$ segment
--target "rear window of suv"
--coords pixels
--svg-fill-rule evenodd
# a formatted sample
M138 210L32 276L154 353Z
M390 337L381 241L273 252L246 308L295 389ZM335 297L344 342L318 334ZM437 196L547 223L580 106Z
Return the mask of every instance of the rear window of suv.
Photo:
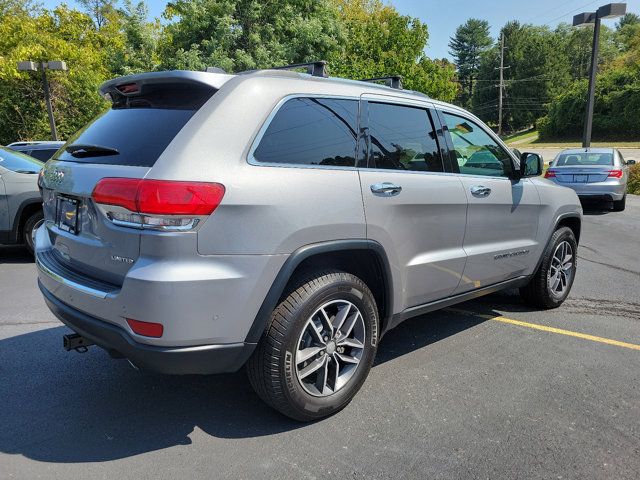
M140 166L151 167L169 144L195 113L215 92L213 88L190 84L142 85L140 94L133 96L118 95L113 93L113 104L111 108L93 120L68 141L55 157L58 160L83 163ZM65 149L74 149L81 145L91 147L84 150L78 150L72 153Z

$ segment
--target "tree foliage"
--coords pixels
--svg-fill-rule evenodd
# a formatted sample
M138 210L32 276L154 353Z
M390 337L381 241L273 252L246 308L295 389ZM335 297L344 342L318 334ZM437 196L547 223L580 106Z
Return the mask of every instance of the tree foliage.
M482 20L471 18L457 28L455 34L451 39L449 43L450 53L453 57L457 68L459 81L465 88L465 94L462 100L463 105L470 98L473 92L474 80L477 78L482 57L489 49L492 45L493 41L489 32L489 24L486 20Z
M428 38L427 26L415 18L402 15L394 8L377 0L339 0L337 3L345 34L344 48L336 49L330 57L331 74L354 79L370 78L396 74L403 76L405 87L422 92L445 101L451 101L455 98L458 87L455 81L455 74L453 65L447 62L430 60L424 53Z
M176 0L169 3L163 16L171 22L164 30L161 47L162 67L167 68L178 68L202 70L208 66L216 66L231 72L326 58L331 53L340 48L343 38L337 10L333 4L325 1L301 0L235 0Z

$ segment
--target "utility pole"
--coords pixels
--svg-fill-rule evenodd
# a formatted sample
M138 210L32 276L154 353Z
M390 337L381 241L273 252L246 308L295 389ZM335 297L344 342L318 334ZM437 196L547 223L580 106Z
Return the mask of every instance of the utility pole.
M504 77L503 73L505 68L504 65L504 32L501 35L501 44L500 59L499 76L500 80L498 85L499 89L499 102L498 109L499 107L498 118L498 135L502 135L502 121L503 99Z
M53 114L50 92L49 86L46 73L47 65L45 62L40 62L41 75L46 105L48 114L51 132L52 140L57 141L58 139L57 131Z

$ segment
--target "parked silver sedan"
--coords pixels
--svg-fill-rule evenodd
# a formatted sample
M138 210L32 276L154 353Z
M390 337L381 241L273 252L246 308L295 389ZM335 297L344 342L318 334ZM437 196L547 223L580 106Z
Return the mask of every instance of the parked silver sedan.
M613 210L622 212L625 208L628 173L628 166L636 163L635 160L625 160L619 151L613 148L581 148L579 149L567 149L558 154L546 172L545 177L559 184L573 189L581 199L598 200L609 202L613 202Z

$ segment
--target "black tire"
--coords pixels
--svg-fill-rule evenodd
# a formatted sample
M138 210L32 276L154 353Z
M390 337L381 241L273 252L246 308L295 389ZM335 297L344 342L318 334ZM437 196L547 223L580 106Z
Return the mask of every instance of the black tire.
M22 234L23 241L26 247L32 255L34 253L33 234L34 230L39 227L42 223L44 219L43 212L39 211L30 216L25 222L23 227Z
M520 295L526 303L534 307L546 309L556 308L560 306L568 296L575 278L577 263L577 243L573 231L567 227L560 227L553 234L544 252L542 261L538 269L528 284L520 289ZM552 264L552 260L558 246L564 241L568 242L572 250L573 257L570 277L568 279L566 289L559 295L554 293L549 285L548 277Z
M271 316L270 323L252 356L247 363L247 372L250 383L260 398L269 405L283 414L298 421L311 421L333 414L346 406L362 386L372 366L376 352L378 337L378 313L374 297L364 282L356 276L341 271L323 271L313 273L291 283L289 288ZM364 345L359 363L351 376L344 385L326 396L314 396L305 389L297 376L296 354L301 337L309 319L320 307L336 300L348 301L360 311L364 327Z
M622 199L618 201L613 201L613 211L620 212L620 211L624 211L626 206L626 193L625 193Z

